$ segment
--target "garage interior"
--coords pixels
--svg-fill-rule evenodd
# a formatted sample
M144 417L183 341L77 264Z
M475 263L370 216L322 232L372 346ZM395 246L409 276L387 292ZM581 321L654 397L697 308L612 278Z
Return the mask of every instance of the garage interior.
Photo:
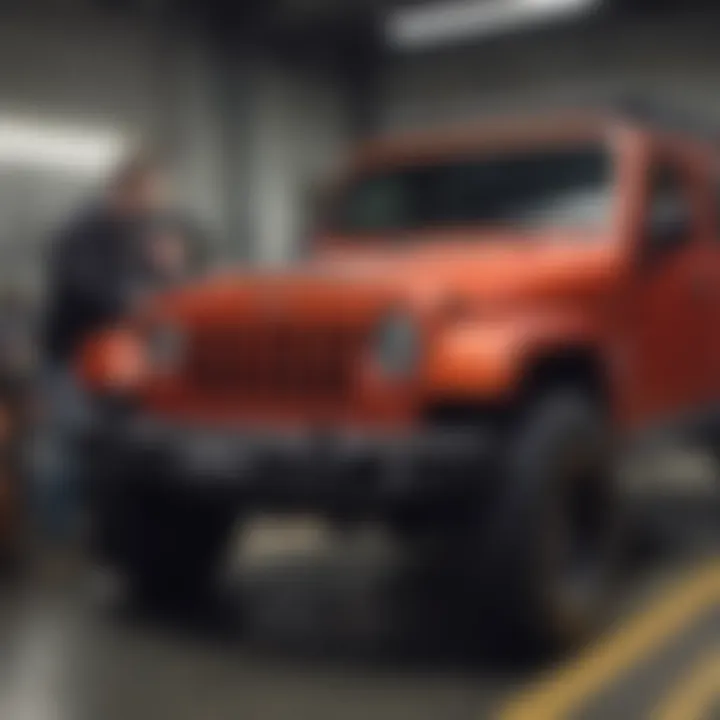
M125 148L144 142L168 155L184 205L204 229L212 265L273 266L289 262L305 251L319 187L341 166L356 143L378 135L609 101L620 96L639 94L691 112L720 127L720 8L711 0L602 0L557 19L405 48L390 32L392 19L417 3L386 0L6 0L0 4L0 289L42 299L47 245L55 228L91 195ZM476 651L466 637L473 613L446 578L417 576L388 538L370 528L340 534L309 518L294 524L262 518L239 541L225 599L197 617L141 617L123 604L121 589L78 556L44 548L30 570L0 588L0 720L292 719L441 718L462 720L489 717L549 667L499 662ZM651 599L659 586L717 550L717 514L706 507L680 530L675 528L630 582L620 614ZM708 472L701 462L680 458L678 473ZM254 620L249 634L239 626L249 613ZM242 589L234 591L235 575L243 577Z

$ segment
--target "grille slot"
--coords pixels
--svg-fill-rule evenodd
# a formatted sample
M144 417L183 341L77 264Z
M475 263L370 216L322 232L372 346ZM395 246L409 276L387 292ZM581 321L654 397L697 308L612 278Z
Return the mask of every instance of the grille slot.
M195 388L204 392L242 397L252 400L285 401L297 399L342 400L351 392L355 369L361 346L362 338L356 329L335 327L309 328L276 324L268 324L261 327L247 326L197 329L192 335L187 358L186 375Z

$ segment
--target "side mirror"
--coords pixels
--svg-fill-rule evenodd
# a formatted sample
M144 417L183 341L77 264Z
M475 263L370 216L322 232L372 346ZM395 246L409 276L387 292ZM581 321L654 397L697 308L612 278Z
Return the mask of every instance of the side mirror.
M657 212L652 214L648 221L645 233L644 250L645 259L653 259L663 256L681 246L691 233L692 229L692 219L690 211L686 206L677 206L670 208L664 208L664 212Z

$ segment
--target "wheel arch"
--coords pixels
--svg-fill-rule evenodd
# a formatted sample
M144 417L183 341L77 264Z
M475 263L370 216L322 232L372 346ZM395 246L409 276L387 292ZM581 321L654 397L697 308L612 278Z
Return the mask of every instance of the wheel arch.
M571 387L586 392L602 407L609 408L612 403L611 383L605 361L598 349L589 345L566 345L548 349L534 356L527 362L520 386L520 398L524 400L555 387Z
M521 360L518 369L518 381L511 394L492 398L468 395L464 398L436 398L425 410L425 417L433 422L466 422L470 420L511 419L518 410L537 397L554 389L571 388L588 394L590 398L607 412L611 411L612 395L610 379L606 364L598 348L591 344L557 344L538 351Z

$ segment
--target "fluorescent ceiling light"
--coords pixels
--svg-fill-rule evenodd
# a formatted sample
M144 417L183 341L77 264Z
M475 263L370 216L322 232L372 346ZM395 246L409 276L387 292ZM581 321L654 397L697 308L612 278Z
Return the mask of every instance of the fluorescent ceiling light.
M386 36L390 44L401 49L415 49L492 34L501 31L583 13L600 4L601 0L450 0L443 2L398 8L388 16L386 24Z
M119 134L112 131L54 124L5 116L0 116L0 166L32 167L63 170L83 174L94 174L105 170L118 160L126 144Z

